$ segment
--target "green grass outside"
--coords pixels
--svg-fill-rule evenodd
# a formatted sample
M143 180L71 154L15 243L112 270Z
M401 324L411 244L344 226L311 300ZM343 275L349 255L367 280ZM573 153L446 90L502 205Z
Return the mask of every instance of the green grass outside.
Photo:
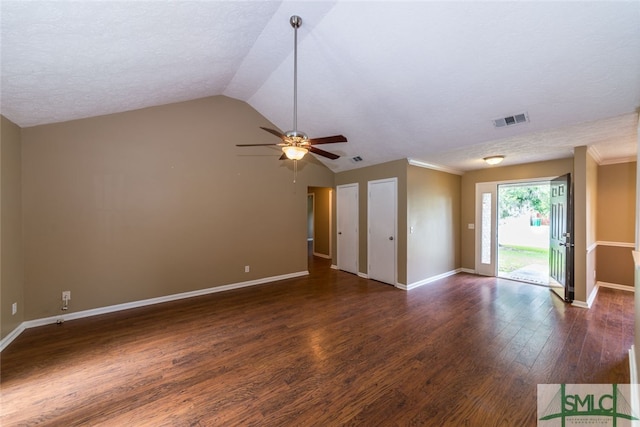
M531 264L548 265L549 256L549 252L548 248L538 248L517 246L499 245L498 250L498 271L508 273L516 270Z

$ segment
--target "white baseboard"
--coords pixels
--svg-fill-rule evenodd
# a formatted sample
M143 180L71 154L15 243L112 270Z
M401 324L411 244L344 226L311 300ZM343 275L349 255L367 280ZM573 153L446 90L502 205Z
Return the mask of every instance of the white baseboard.
M473 269L463 268L459 268L461 269L457 269L461 272L471 274L476 274L476 271Z
M594 302L600 287L599 286L597 282L596 282L592 291L587 300L587 304L590 309L593 304L593 302Z
M597 281L589 297L586 302L577 300L574 300L570 305L580 308L590 309L594 302L600 287L604 287L633 292L634 292L633 287L623 285L604 282Z
M199 296L236 289L264 284L308 275L309 271L298 272L230 284L198 290L131 302L109 306L58 315L45 318L36 319L23 322L13 331L0 341L0 352L5 348L26 329L60 322L61 321L73 320L130 309Z
M596 283L598 286L620 290L631 292L635 292L634 286L624 285L613 283L597 281Z
M0 352L2 351L15 339L26 329L25 324L24 322L23 322L0 341Z
M362 278L369 279L369 278L368 274L360 272L358 272L357 276Z
M441 274L426 278L416 282L414 282L408 285L396 285L400 288L406 290L410 290L433 282L462 272L462 269L456 269Z
M571 303L572 306L580 308L589 309L590 307L590 305L586 302L575 300Z
M590 309L594 302L598 292L599 288L599 282L596 282L596 283L593 289L586 302L582 301L575 300L570 304L573 306L581 308Z
M332 269L338 270L338 266L333 264L329 267Z

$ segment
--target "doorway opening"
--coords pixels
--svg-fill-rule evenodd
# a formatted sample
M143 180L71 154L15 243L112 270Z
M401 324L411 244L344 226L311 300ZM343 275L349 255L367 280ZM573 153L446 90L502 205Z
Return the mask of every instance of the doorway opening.
M573 194L571 174L566 174L555 178L541 178L535 181L487 182L476 183L476 207L475 224L468 224L468 229L475 229L475 274L494 277L498 276L548 286L566 302L574 301L574 257ZM505 193L502 197L502 209L498 202L498 187L514 189L511 194ZM504 266L509 260L508 255L516 255L520 261L518 265ZM510 230L506 218L511 215L515 217L511 222L522 221ZM525 241L518 240L529 236ZM505 221L498 221L502 216Z
M308 252L309 256L331 259L332 233L332 220L331 216L332 210L332 189L324 187L315 187L309 186L307 193L307 232Z
M498 184L497 199L498 210L497 233L497 275L504 278L541 285L549 285L549 248L550 236L549 232L550 216L550 181L537 181L502 184Z

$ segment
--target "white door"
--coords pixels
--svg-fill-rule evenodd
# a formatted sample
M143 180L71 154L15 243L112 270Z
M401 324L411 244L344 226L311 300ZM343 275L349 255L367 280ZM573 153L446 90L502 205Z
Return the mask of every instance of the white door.
M337 203L336 207L337 225L337 265L338 269L353 273L358 275L358 194L359 188L357 183L337 186Z
M368 278L390 284L395 286L397 282L396 274L397 232L397 179L392 179L373 181L368 182Z
M476 233L476 256L475 269L477 274L489 276L497 276L497 270L496 272L497 226L496 210L497 204L497 187L496 183L478 183L476 186L476 221L475 225Z

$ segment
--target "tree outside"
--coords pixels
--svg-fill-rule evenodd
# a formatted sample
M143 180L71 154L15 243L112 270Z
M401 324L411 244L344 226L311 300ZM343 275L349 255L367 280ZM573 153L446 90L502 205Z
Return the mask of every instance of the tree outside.
M529 214L536 218L544 219L547 224L550 210L550 186L548 182L544 184L511 185L499 186L499 195L498 199L500 219L520 216L524 214Z

